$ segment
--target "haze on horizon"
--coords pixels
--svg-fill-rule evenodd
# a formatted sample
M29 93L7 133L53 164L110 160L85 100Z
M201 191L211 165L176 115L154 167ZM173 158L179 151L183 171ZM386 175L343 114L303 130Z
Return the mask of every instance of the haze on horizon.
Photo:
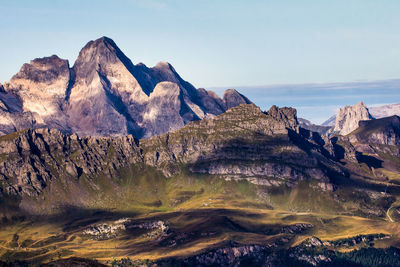
M59 0L21 1L3 0L0 4L0 31L2 38L1 47L0 82L8 81L22 65L34 58L55 55L68 59L73 66L80 49L89 41L103 36L111 37L126 55L135 63L142 62L151 67L159 61L169 61L182 77L197 87L235 87L264 109L273 101L279 105L300 104L290 99L297 96L303 99L302 105L312 107L319 103L321 114L318 110L319 118L311 117L300 108L298 113L321 123L322 117L329 117L334 107L323 109L331 99L324 97L324 101L304 97L304 92L314 92L323 96L328 90L310 89L293 86L283 92L281 86L259 86L273 84L299 84L387 80L400 78L400 1L392 0L377 1L371 0L305 1L269 1L205 0L201 1L155 0L133 0L65 1ZM399 87L388 90L375 91L381 97L366 104L391 103L400 102L397 92ZM358 95L362 96L363 91L356 91L349 95L347 90L337 91L341 93L337 98L348 99ZM339 105L354 103L355 99Z

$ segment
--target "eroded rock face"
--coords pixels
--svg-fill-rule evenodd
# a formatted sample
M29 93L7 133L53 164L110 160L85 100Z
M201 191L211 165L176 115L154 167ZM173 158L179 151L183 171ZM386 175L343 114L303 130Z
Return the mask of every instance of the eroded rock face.
M103 138L97 139L93 137L81 138L76 135L65 135L54 129L39 129L35 130L27 130L2 137L0 140L0 153L5 156L1 159L0 166L0 180L2 185L2 189L8 194L36 195L41 193L50 183L56 179L68 179L72 177L78 178L84 174L93 177L102 174L110 174L115 170L124 166L130 163L136 163L141 161L134 138L130 136L114 138Z
M23 105L21 100L16 94L10 93L5 92L0 90L0 135L2 135L17 131L22 129L35 127L40 119L38 114L27 111L23 111Z
M53 183L66 183L70 191L83 198L67 198L65 205L77 205L81 202L89 201L85 197L85 189L75 182L83 176L88 177L96 188L96 177L105 177L110 180L123 168L129 166L150 166L156 168L169 177L180 172L183 163L192 172L219 175L225 178L234 177L246 179L256 184L273 185L277 182L262 182L280 180L284 182L308 179L318 180L323 185L329 184L329 178L327 174L327 165L335 165L298 134L298 127L294 109L272 107L267 114L252 104L244 104L229 110L220 116L190 123L181 129L162 135L139 141L132 136L118 137L80 137L76 135L66 135L54 129L46 129L28 130L0 137L0 188L4 194L35 197L40 195ZM300 138L303 143L299 143Z
M400 145L400 116L392 116L388 117L374 120L364 121L359 121L359 127L353 132L352 132L349 138L352 143L374 144L395 145Z
M329 182L327 175L320 167L322 158L309 153L299 146L294 139L300 138L298 125L295 110L290 108L279 108L275 106L265 113L253 104L244 104L229 110L223 114L213 119L207 119L190 123L180 130L157 137L152 137L142 144L144 151L144 159L147 164L160 168L167 177L173 175L176 171L180 162L187 163L191 172L221 175L228 179L245 178L254 184L266 184L262 180L267 178L301 180L311 178L320 180L324 182ZM159 148L155 151L149 152L155 147Z
M368 120L372 119L372 118L367 108L363 102L360 102L353 106L346 106L340 109L336 117L335 125L332 129L332 132L342 135L346 135L358 128L358 123L363 120Z
M233 89L229 89L225 91L223 95L223 103L226 110L239 105L244 104L248 104L253 103L235 90Z
M62 107L64 100L66 90L70 81L70 73L69 64L67 60L60 59L58 56L54 55L50 57L40 58L31 61L30 64L24 64L19 72L15 75L12 78L5 86L7 92L12 92L18 96L22 103L23 111L35 113L39 115L43 120L43 122L54 120L59 120L59 116L65 116L62 111Z
M171 65L166 62L160 62L151 69L141 63L134 65L124 54L112 40L106 37L102 37L85 45L71 69L67 61L54 56L36 59L28 64L24 64L19 73L14 76L10 81L0 88L0 112L2 116L0 123L0 133L8 133L25 128L46 127L58 129L65 133L76 133L80 135L105 136L118 136L131 134L138 138L146 138L180 128L188 122L218 115L230 108L250 101L233 89L227 90L222 99L212 92L208 92L202 88L198 90L189 83L183 80Z
M371 115L374 119L376 119L393 116L395 115L400 116L400 103L395 103L397 104L390 104L379 106L373 107L369 107L368 110ZM322 126L333 126L335 125L336 115L332 116L328 120L323 123L322 122Z

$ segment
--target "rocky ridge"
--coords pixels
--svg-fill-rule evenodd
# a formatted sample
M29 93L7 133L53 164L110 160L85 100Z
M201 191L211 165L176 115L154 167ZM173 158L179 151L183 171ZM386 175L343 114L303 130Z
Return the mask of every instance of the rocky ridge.
M359 122L359 127L354 131L350 135L350 139L353 143L357 142L367 144L380 144L396 146L396 145L400 145L400 116L392 116L374 120L362 121Z
M388 117L395 115L400 116L400 104L388 104L386 105L370 107L369 106L368 110L371 115L373 119L377 119L381 118ZM326 121L321 124L323 126L335 126L336 117L336 113Z
M355 130L358 126L359 121L373 119L369 112L367 108L363 102L360 102L353 106L346 106L343 108L339 109L334 127L332 128L331 132L336 133L342 135L346 135Z
M251 103L248 99L232 89L226 91L222 99L213 92L202 89L197 89L189 83L183 80L171 65L166 62L160 62L151 69L142 63L134 65L110 38L102 37L85 45L71 68L69 62L56 56L35 59L28 64L24 64L19 72L0 88L0 134L6 134L26 128L37 128L44 127L57 129L65 133L82 135L105 136L118 136L131 134L138 138L146 138L180 128L189 122L218 115L230 108L245 103Z
M62 203L54 203L54 205L86 205L88 200L84 189L76 183L83 177L90 178L91 183L95 181L95 177L107 177L111 179L118 176L120 170L128 166L149 166L158 169L167 177L180 173L182 165L187 166L190 172L221 176L226 179L246 179L253 183L268 185L286 183L309 179L316 180L324 190L332 190L330 183L330 173L335 172L341 173L340 167L324 154L329 154L328 150L312 139L312 132L307 140L305 133L300 131L294 109L273 107L267 112L263 112L253 104L245 104L231 109L219 116L190 123L181 129L145 140L139 140L130 135L122 137L80 137L76 134L66 135L54 129L27 130L0 137L0 153L1 157L0 170L1 191L3 195L17 195L30 198L41 195L50 184L61 181L69 185L63 190L83 197L68 198ZM34 205L30 202L22 205L29 210Z

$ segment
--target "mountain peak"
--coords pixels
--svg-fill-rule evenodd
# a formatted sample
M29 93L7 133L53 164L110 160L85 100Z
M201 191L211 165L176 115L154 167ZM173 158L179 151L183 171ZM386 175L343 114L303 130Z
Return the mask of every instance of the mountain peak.
M228 109L237 106L241 104L251 104L252 102L244 96L234 89L226 89L224 93L222 99L225 105L225 108Z
M4 85L4 90L0 87L2 93L0 101L5 101L5 110L11 110L10 107L19 112L32 112L27 114L36 114L34 122L43 126L60 129L64 132L75 133L82 135L118 135L131 134L139 138L148 137L183 127L188 122L222 114L228 109L237 105L251 103L248 99L232 89L225 92L224 99L219 98L215 93L204 90L197 90L193 85L181 78L174 68L170 63L162 61L150 69L143 63L134 64L124 54L111 38L105 36L87 42L80 53L71 69L67 60L60 59L57 55L32 60L29 64L25 64L12 80ZM22 124L18 122L20 114L15 113L11 116L7 127L0 127L0 134L12 131L16 128L28 127L32 124Z
M119 48L114 41L110 38L104 36L98 39L90 41L82 48L76 61L75 65L79 64L83 62L94 62L99 63L96 61L110 62L114 63L118 59L126 65L133 66L130 60L124 54Z
M94 40L92 40L87 43L84 48L87 47L97 47L103 45L103 44L113 46L111 47L117 48L117 46L115 42L110 38L108 37L104 36Z
M163 61L161 61L157 63L155 67L156 68L171 68L172 66L169 62Z
M357 128L360 121L363 120L368 120L373 119L368 110L368 109L363 102L359 102L352 106L346 106L340 109L336 117L335 125L332 131L338 133L342 135L346 135L350 133Z
M57 55L53 55L49 57L36 58L30 61L30 63L25 63L17 74L12 77L11 82L20 79L24 79L31 80L35 82L45 82L47 83L51 80L57 79L61 73L68 71L69 65L68 60L61 59Z
M77 59L73 67L77 79L87 80L89 83L93 78L97 72L101 71L111 65L115 64L124 65L127 70L132 73L134 66L131 61L119 48L113 40L104 36L98 39L90 41L82 48Z
M355 106L367 107L366 106L363 102L364 101L362 101L358 102Z

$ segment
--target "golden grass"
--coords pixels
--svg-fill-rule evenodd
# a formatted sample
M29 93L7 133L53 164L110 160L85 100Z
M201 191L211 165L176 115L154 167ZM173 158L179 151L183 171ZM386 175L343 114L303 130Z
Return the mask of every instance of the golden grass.
M175 256L188 256L208 248L212 247L225 240L235 240L241 243L256 244L266 244L276 236L269 236L258 233L245 233L237 232L227 229L225 233L210 237L201 238L185 245L174 248L151 246L146 250L136 253L131 249L136 247L145 240L138 237L122 238L126 236L99 241L82 237L78 232L67 232L66 240L53 242L36 247L39 242L63 233L61 225L48 223L30 223L25 222L3 227L0 231L0 252L2 256L11 253L35 251L42 249L48 250L45 254L29 256L24 259L29 260L44 259L44 262L60 258L68 257L72 255L63 256L62 251L70 250L75 257L92 258L102 261L107 261L120 258L129 257L133 259L157 259ZM393 244L393 239L400 240L400 225L382 220L375 220L351 216L339 216L315 213L299 213L276 210L240 209L235 210L258 215L249 218L241 216L231 218L239 222L253 224L278 224L287 225L297 223L312 223L315 227L311 233L304 235L299 235L293 240L292 245L297 245L310 236L316 236L322 240L334 240L361 235L384 233L390 235L394 238L377 242L380 248ZM181 229L195 225L199 222L200 218L192 218L183 222L180 216L169 219L171 226ZM144 219L149 217L153 219L166 213L157 213L149 215L142 215L137 218ZM17 247L11 246L14 234L18 234L19 238ZM22 247L22 242L28 239L34 240L26 248ZM183 217L188 210L182 210L181 213ZM205 213L213 211L209 209L204 209Z

